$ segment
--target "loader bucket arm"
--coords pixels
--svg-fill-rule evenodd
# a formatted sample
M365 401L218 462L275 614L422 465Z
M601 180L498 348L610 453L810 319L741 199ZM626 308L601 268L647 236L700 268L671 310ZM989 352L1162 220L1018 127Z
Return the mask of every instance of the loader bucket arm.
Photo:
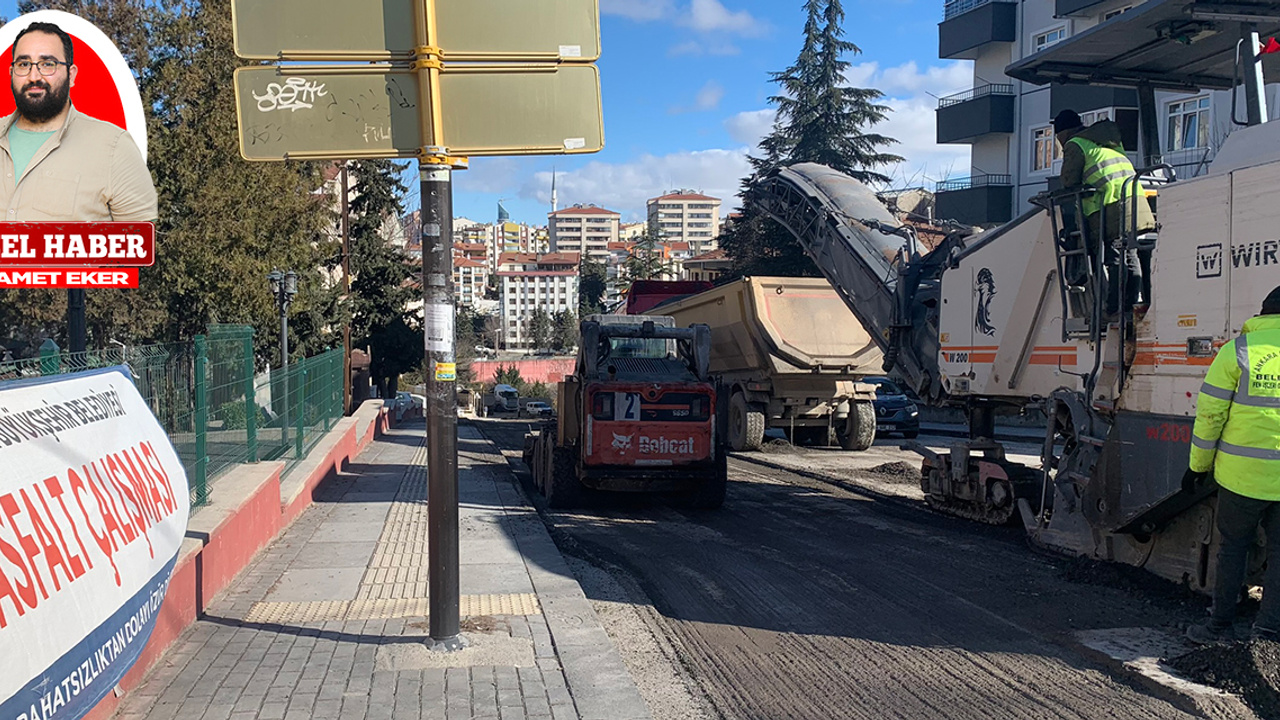
M937 362L939 346L937 328L915 296L922 279L920 269L902 262L904 240L869 226L866 221L892 228L900 225L869 188L845 174L819 164L803 163L780 169L767 177L748 198L795 237L886 356L886 365L893 364L922 397L937 399L942 395Z

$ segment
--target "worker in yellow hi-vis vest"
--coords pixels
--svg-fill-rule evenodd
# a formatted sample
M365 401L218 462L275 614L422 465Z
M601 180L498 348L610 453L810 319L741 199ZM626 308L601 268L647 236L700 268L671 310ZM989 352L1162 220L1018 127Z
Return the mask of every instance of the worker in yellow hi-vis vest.
M1217 561L1212 614L1207 622L1188 627L1187 636L1200 644L1233 639L1237 603L1246 573L1249 551L1255 544L1259 527L1266 533L1267 565L1262 603L1254 623L1253 636L1275 640L1280 629L1280 286L1265 298L1260 315L1244 323L1241 336L1223 345L1210 367L1199 395L1188 470L1183 480L1183 490L1195 490L1212 473L1219 486L1216 524L1221 538Z
M1096 257L1100 229L1108 283L1107 302L1108 315L1114 315L1120 310L1118 272L1127 271L1125 309L1148 303L1150 290L1147 277L1137 250L1124 248L1125 234L1133 229L1136 212L1138 234L1153 232L1156 228L1154 214L1140 186L1133 181L1135 170L1124 150L1120 128L1112 120L1100 120L1085 128L1078 113L1068 109L1059 113L1053 120L1054 134L1064 150L1060 179L1063 188L1092 187L1095 191L1082 199L1085 218L1085 236L1091 257ZM1130 197L1127 203L1121 203L1126 183Z

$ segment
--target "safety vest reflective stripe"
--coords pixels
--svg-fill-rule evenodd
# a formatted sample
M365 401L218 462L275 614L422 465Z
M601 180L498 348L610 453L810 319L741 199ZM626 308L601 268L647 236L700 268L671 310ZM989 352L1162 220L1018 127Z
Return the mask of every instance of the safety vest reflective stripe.
M1216 387L1206 382L1200 387L1200 392L1215 398L1230 401L1236 396L1234 391Z
M1238 388L1234 395L1234 403L1241 405L1264 408L1280 408L1280 396L1258 396L1253 394L1251 390L1251 375L1249 371L1249 348L1247 336L1242 336L1237 339L1236 356L1238 366L1241 371L1240 379Z
M1241 334L1223 347L1209 368L1199 396L1189 458L1190 466L1197 471L1213 470L1219 484L1233 492L1259 500L1280 501L1280 315L1262 315L1245 322Z
M1075 137L1068 142L1077 144L1084 154L1085 160L1084 184L1097 189L1095 193L1082 199L1083 209L1086 215L1093 215L1100 211L1104 205L1111 205L1119 202L1122 196L1126 181L1135 175L1134 168L1126 155L1116 150L1102 146L1083 138Z

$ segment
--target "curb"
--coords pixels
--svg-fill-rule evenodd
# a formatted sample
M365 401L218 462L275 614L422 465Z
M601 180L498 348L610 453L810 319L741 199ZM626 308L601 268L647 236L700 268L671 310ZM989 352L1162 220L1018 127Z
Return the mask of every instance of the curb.
M514 537L539 600L574 703L582 720L651 720L651 715L621 657L536 509L525 496L507 459L492 440L475 424L460 418L460 423L473 427L501 463L504 482L494 482L507 515L517 522Z

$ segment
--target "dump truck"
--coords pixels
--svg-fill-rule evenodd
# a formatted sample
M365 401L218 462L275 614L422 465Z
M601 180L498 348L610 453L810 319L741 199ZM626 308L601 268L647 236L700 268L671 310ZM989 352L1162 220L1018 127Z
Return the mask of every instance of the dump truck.
M526 437L524 458L531 468L535 487L546 496L549 506L563 509L580 504L589 490L636 493L669 492L682 494L697 508L717 508L723 503L727 482L727 460L717 422L717 389L707 367L712 333L704 324L680 329L669 316L591 315L580 323L581 341L574 372L558 385L557 417L544 421L538 431Z
M882 374L883 353L825 278L747 277L710 290L662 304L655 311L673 317L678 325L701 323L711 327L710 371L728 394L726 429L729 446L736 451L760 449L767 428L781 428L795 444L837 444L848 450L866 450L875 439L875 385L859 382L864 377Z

